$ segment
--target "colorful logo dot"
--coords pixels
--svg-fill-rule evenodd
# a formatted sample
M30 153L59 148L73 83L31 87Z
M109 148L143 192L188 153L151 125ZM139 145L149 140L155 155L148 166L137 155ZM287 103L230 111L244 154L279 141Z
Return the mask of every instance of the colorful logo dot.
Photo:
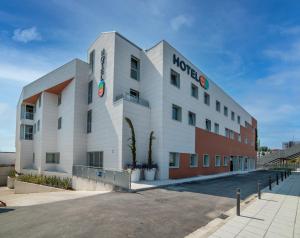
M199 77L200 84L203 88L207 90L209 87L209 83L207 79L202 75Z
M105 89L105 83L103 79L101 79L98 85L98 95L99 97L103 97Z

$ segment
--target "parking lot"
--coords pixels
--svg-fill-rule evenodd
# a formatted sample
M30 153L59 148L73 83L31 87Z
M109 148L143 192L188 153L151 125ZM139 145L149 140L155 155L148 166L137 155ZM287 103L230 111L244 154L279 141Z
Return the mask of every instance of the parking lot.
M115 192L83 198L40 205L24 207L0 208L0 237L106 237L183 237L203 226L213 219L235 206L235 190L240 187L242 200L256 192L258 179L267 187L269 174L274 176L274 172L258 171L251 173L204 181L159 188L136 193L125 193Z

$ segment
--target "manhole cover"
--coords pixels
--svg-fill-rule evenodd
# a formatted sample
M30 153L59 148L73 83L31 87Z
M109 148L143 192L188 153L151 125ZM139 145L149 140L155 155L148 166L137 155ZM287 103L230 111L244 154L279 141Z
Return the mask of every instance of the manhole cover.
M229 216L223 213L220 215L219 216L220 219L225 219L229 217Z

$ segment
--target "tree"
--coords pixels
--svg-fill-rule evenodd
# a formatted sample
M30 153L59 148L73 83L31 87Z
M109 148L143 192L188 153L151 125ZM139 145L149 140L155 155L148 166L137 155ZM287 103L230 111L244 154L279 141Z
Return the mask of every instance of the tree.
M132 155L132 167L133 169L136 168L136 140L134 128L132 123L130 119L126 117L125 118L125 119L128 124L131 131L131 138L130 138L127 140L132 142L128 145L131 151Z
M155 138L154 135L154 131L151 131L149 139L149 143L148 156L148 168L151 169L152 167L152 142Z

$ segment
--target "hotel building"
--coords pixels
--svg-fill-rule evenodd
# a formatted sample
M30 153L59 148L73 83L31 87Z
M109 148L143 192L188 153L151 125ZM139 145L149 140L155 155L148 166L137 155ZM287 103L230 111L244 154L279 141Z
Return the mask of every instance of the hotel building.
M121 170L131 163L131 154L128 144L130 129L124 118L128 117L132 121L136 136L137 162L142 164L147 161L148 147L150 131L154 131L155 138L152 148L153 160L158 166L157 179L179 178L232 171L255 169L256 155L257 121L207 76L166 41L161 41L149 49L144 50L116 32L105 32L100 35L88 50L88 63L78 59L71 61L29 84L23 88L17 107L16 138L16 168L19 173L33 170L43 174L57 174L63 176L72 176L72 165L85 165Z

